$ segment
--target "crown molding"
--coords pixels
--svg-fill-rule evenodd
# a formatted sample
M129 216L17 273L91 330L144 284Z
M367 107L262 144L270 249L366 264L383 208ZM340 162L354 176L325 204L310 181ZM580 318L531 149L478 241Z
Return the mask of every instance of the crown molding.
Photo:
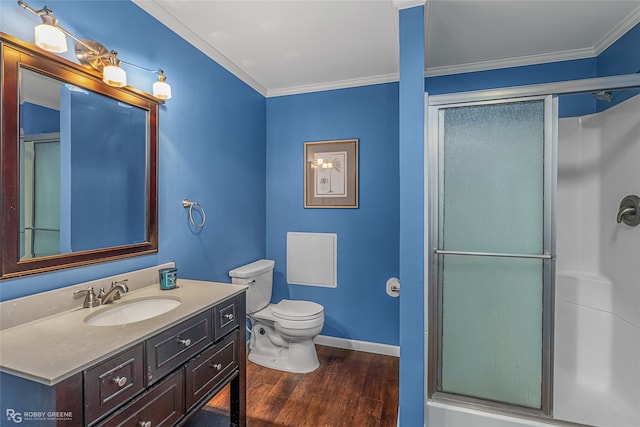
M591 58L598 56L593 48L587 48L546 54L530 55L512 58L487 61L457 65L427 68L425 71L425 77L430 77L475 72L515 67L580 59Z
M399 81L399 74L397 73L309 85L305 85L275 89L268 89L239 67L178 19L157 0L131 0L138 6L177 34L235 76L265 97L274 97L339 89L394 82ZM507 68L596 57L614 43L632 28L640 22L640 6L591 48L578 49L547 54L530 55L512 58L440 67L430 67L426 64L425 77L432 77ZM427 19L430 1L422 0L392 0L396 12L403 9L421 6L426 6L425 20ZM430 27L427 25L427 40ZM396 28L398 31L398 24L396 19ZM425 40L425 49L428 44ZM424 58L428 61L427 54Z
M178 19L168 10L155 0L132 0L132 2L163 24L206 55L211 58L221 66L245 83L262 95L266 97L267 92L266 88L247 73L230 60L223 54L212 46Z
M401 10L420 6L424 6L426 4L426 0L392 0L394 5L397 10Z
M600 40L594 45L594 50L596 55L600 54L614 43L636 25L640 22L640 5L635 10L622 21Z
M350 79L325 83L299 86L286 88L268 90L266 98L291 95L317 92L340 89L350 88L395 82L399 82L399 73L394 73L390 74L362 78Z

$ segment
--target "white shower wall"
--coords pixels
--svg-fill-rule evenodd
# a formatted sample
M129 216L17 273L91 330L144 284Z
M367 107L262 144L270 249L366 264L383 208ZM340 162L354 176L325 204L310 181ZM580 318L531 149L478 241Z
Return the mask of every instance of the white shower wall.
M556 324L555 346L554 417L597 426L617 426L640 425L640 227L633 228L616 222L619 203L628 194L640 194L640 96L636 96L601 113L577 118L559 119L558 156Z

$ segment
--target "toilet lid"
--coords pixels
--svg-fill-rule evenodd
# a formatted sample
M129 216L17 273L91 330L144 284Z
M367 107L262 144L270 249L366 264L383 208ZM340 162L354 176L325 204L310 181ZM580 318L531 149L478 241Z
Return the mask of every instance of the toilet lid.
M319 304L310 301L288 300L282 300L273 306L273 312L274 316L284 319L295 320L306 320L317 316L323 312L323 306Z

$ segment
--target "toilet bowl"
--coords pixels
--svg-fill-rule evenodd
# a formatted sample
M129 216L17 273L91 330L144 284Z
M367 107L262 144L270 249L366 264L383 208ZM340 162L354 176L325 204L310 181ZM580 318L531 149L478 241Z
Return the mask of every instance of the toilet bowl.
M251 323L251 336L249 344L249 360L264 367L295 373L306 373L314 371L319 365L316 349L313 340L322 330L324 323L324 310L322 305L309 301L283 299L276 304L270 304L274 261L270 260L260 260L228 272L234 283L247 285L247 314Z
M319 364L313 338L321 332L324 322L323 307L319 304L307 301L282 300L277 304L270 304L261 310L250 315L253 324L250 345L249 360L260 365L271 368L296 373L306 373L311 372L318 368ZM283 309L283 307L296 307L296 315L291 315L289 311Z

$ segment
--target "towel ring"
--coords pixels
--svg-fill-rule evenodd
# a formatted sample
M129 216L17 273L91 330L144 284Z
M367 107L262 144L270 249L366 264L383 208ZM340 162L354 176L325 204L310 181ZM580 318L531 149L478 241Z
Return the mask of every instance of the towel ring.
M182 204L183 208L189 208L189 219L192 225L198 228L204 227L206 220L206 214L204 209L199 203L194 201L190 201L187 199L183 199ZM202 216L202 220L199 224L194 221L192 212L194 207L199 209Z

